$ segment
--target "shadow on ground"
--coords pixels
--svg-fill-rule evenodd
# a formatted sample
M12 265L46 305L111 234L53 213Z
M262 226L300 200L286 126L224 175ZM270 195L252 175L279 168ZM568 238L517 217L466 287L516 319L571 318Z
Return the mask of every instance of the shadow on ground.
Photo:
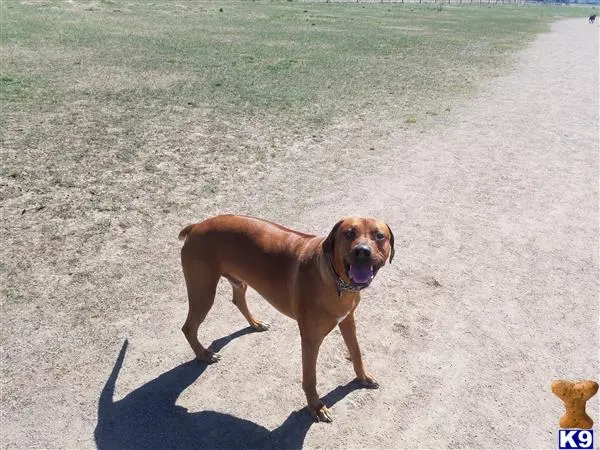
M119 401L112 401L117 378L123 362L128 344L127 339L123 345L110 375L100 395L98 411L98 421L95 431L95 440L99 449L203 448L301 448L307 433L313 422L306 409L293 412L279 427L271 431L255 423L227 414L210 411L190 413L184 408L175 404L178 396L205 371L207 365L196 360L181 364L135 390ZM329 392L323 399L328 406L332 406L351 392L362 387L356 380ZM249 327L212 342L210 347L217 351L236 338L254 331Z

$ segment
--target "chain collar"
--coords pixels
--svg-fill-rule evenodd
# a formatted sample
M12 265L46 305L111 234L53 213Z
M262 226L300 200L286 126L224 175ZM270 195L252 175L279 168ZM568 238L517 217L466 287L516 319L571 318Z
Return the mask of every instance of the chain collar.
M333 274L336 285L337 296L341 298L343 291L355 292L359 292L367 286L360 286L353 283L352 282L348 283L343 280L337 271L334 266L333 261L329 252L325 252L326 257L330 268Z

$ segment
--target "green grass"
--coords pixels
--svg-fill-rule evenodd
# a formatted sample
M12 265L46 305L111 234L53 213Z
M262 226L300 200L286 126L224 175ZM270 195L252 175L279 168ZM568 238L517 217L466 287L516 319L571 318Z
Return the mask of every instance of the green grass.
M511 6L493 7L481 6L444 7L440 12L433 6L402 5L312 4L288 2L215 2L77 1L70 3L49 0L41 2L2 2L0 100L9 111L51 111L80 100L125 112L112 119L130 123L112 125L135 128L143 119L157 114L157 110L181 109L181 116L194 107L207 112L215 119L242 117L265 117L302 131L317 129L350 115L376 110L405 118L436 110L442 100L468 93L481 78L496 75L509 55L526 44L535 34L546 30L557 17L584 16L587 10L576 8Z
M0 102L8 101L13 102L19 102L26 101L31 95L32 90L38 80L29 77L19 76L20 75L15 76L7 73L2 73L0 76Z

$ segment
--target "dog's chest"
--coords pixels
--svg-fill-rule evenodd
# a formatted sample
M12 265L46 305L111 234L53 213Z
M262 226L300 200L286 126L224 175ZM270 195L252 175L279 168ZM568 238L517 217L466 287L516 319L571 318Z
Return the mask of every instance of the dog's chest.
M336 318L337 324L340 324L350 313L355 307L358 303L358 298L354 299L354 298L347 301L344 301L342 305L337 309L335 314Z
M342 322L348 315L350 311L349 309L345 314L341 316L336 319L337 320L337 324L341 324L339 323Z

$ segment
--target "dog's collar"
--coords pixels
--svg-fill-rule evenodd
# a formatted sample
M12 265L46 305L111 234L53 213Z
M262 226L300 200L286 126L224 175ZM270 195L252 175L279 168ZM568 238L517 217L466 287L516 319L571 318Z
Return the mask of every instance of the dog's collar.
M336 284L336 290L339 298L342 296L343 291L359 292L367 286L360 286L353 283L352 282L348 283L343 280L340 275L335 268L331 256L330 252L325 252L326 257L328 262L328 265L331 270L335 280Z

